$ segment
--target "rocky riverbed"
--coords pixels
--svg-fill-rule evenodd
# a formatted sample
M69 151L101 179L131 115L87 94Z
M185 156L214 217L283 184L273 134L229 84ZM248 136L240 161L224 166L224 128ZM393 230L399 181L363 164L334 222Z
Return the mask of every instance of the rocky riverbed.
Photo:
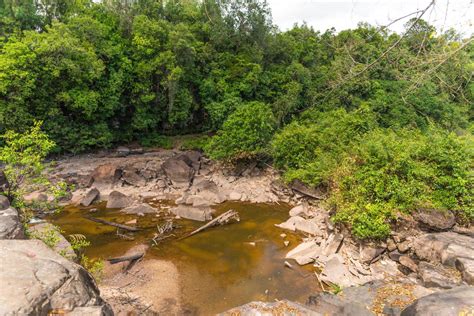
M311 280L317 287L297 303L286 301L275 303L254 302L231 310L226 314L270 314L281 311L291 314L314 315L372 315L377 314L400 315L438 315L430 311L443 311L442 315L456 315L474 310L474 232L471 227L456 226L453 214L419 210L413 217L401 216L394 224L395 229L386 242L361 242L353 239L345 228L333 224L323 203L324 195L297 182L287 187L279 181L278 173L268 166L253 164L229 168L208 160L198 152L165 150L145 153L141 149L119 148L116 152L99 155L85 155L59 160L50 175L52 179L64 179L76 188L65 203L93 209L100 200L110 209L118 209L132 217L127 222L132 226L144 216L166 216L177 221L184 220L203 223L216 216L215 207L227 201L258 203L288 203L292 205L287 218L274 225L281 235L294 234L297 239L288 244L282 239L285 255L278 264L284 269L294 271L311 271ZM56 309L87 315L93 310L97 315L118 312L140 311L150 314L159 313L176 314L197 312L183 306L180 298L179 273L172 261L143 260L129 270L124 267L107 267L107 276L101 287L104 297L112 304L112 308L100 297L97 287L85 270L34 240L16 240L24 237L16 210L8 206L8 201L0 200L0 246L2 265L0 281L8 286L2 288L3 309L0 314L43 313ZM61 267L62 274L36 273L52 266L48 260ZM49 199L41 191L28 195L28 200ZM164 290L153 287L155 280L166 280ZM133 278L142 280L127 290L122 290ZM25 285L17 286L15 276L22 274ZM15 266L16 261L26 262L23 266ZM30 291L27 284L35 285L35 291ZM163 208L160 201L169 201ZM116 255L124 255L132 248Z

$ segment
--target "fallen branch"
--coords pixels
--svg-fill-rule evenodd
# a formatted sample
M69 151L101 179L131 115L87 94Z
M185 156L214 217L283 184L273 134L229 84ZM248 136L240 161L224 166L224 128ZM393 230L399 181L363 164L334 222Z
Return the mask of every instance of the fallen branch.
M99 223L111 226L130 231L135 232L140 231L140 229L138 228L125 225L112 222L101 219L85 216L86 219Z
M179 239L180 240L184 239L203 231L211 227L213 227L219 225L224 225L228 223L232 220L240 221L240 219L239 215L236 211L232 210L230 210L220 215L206 224L200 227L189 234Z
M126 261L132 261L140 259L144 256L144 253L141 253L133 255L109 259L106 260L108 261L112 264L114 264Z

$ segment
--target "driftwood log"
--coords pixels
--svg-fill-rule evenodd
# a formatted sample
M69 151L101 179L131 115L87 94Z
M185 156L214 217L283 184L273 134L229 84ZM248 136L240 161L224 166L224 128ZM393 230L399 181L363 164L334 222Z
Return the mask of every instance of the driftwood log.
M140 259L144 256L144 253L140 253L134 255L121 257L108 259L106 260L108 261L112 264L114 264L126 261L132 261Z
M138 228L125 225L108 221L101 219L96 218L88 216L83 217L85 218L92 221L103 224L119 228L125 230L135 232L140 231L140 229Z
M239 222L240 220L239 213L233 210L230 210L220 215L206 224L200 227L187 235L180 238L179 240L181 240L189 237L205 230L212 227L220 225L224 225L228 223L232 220Z

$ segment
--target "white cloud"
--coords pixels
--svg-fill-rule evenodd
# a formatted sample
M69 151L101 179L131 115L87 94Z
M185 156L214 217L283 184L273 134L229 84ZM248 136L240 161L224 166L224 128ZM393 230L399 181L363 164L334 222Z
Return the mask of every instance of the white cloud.
M266 0L272 10L273 21L282 31L290 28L296 23L306 22L317 30L323 31L331 27L335 27L339 31L344 29L356 27L359 22L367 22L377 25L385 25L397 18L426 7L430 0L337 0L333 1L325 0ZM453 27L467 36L471 35L474 31L473 21L474 17L474 7L473 0L437 0L434 6L428 10L423 18L441 30ZM403 24L409 19L404 19L391 26L392 30L399 32L404 29Z

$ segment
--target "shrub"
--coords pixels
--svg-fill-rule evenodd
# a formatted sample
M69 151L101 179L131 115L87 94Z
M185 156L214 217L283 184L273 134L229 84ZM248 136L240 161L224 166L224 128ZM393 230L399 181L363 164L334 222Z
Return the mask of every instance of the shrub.
M337 209L336 221L346 222L351 225L353 233L360 238L385 238L390 232L389 220L399 212L409 213L419 207L428 207L440 210L453 210L466 220L470 221L474 220L472 199L473 187L469 172L474 156L472 150L472 136L460 137L452 133L431 127L427 133L416 130L404 130L377 129L362 137L359 143L350 149L337 167L332 171L330 204Z
M209 142L210 138L206 134L201 136L185 139L183 140L181 146L180 144L180 149L183 150L202 150L206 147Z
M222 129L212 138L206 147L206 151L212 159L225 160L230 160L251 158L265 151L275 129L275 120L273 115L269 106L260 102L252 102L241 105L228 118L223 125Z
M140 139L140 144L145 147L154 147L166 149L172 149L173 147L173 143L170 138L156 133L150 133Z

